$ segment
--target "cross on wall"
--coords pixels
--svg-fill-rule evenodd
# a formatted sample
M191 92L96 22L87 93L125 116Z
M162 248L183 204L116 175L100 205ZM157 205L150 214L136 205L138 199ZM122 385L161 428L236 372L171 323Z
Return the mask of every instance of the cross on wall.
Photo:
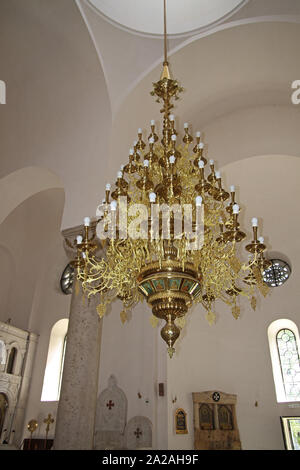
M142 432L138 427L134 433L137 439L139 439L142 434Z
M109 401L106 405L109 409L110 411L111 409L114 405L114 404L110 399Z

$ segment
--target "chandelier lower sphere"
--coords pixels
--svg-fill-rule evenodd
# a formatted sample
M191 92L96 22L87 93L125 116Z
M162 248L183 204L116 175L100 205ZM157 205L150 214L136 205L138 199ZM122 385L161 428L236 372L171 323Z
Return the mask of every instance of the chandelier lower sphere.
M77 257L74 263L77 270L77 277L88 296L99 295L98 313L102 318L108 304L117 298L123 300L122 323L127 320L128 311L144 298L152 309L151 323L155 327L161 320L165 322L160 334L167 344L170 358L175 351L174 345L185 322L185 315L192 304L201 303L207 313L206 317L210 324L215 323L214 303L221 300L230 307L233 317L237 319L240 314L239 297L245 296L255 310L257 293L267 296L268 288L263 281L262 273L269 263L263 255L266 249L263 238L257 238L258 222L256 218L252 218L253 240L245 246L248 256L246 262L241 261L239 246L246 237L238 221L240 209L236 201L234 185L227 191L223 188L220 172L216 171L214 161L204 157L205 146L201 139L201 133L197 131L195 139L189 134L189 125L185 123L181 145L175 125L175 117L170 113L173 107L172 100L177 99L182 89L176 80L171 79L167 61L164 66L160 80L153 84L152 96L162 103L162 130L160 138L156 132L155 122L151 120L148 145L144 142L142 130L138 129L138 138L130 150L128 163L120 169L113 191L110 184L106 185L106 196L98 210L97 235L101 240L102 256L97 256L97 245L90 232L90 219L86 217L84 235L77 237ZM141 223L137 222L144 210L145 215ZM210 169L205 176L206 165ZM188 233L186 225L192 228Z

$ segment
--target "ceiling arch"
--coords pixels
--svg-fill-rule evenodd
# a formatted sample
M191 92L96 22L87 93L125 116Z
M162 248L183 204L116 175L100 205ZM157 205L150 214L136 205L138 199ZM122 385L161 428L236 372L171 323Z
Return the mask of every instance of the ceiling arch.
M63 193L64 191L62 183L59 177L54 173L47 169L36 167L25 167L14 172L0 179L0 198L2 202L0 209L0 226L6 218L20 205L25 201L35 195L43 191L46 191L50 189L61 189Z
M193 131L201 130L222 116L248 108L270 107L278 112L278 106L284 106L298 119L300 110L291 104L291 84L295 77L300 76L300 63L293 58L297 56L297 45L300 40L300 29L298 25L286 23L256 23L223 30L194 42L173 54L170 69L186 90L176 104L174 115L179 117L176 123L178 129L182 129L185 121L194 125ZM128 96L115 119L112 135L111 154L115 156L110 161L109 173L114 175L120 164L126 161L129 148L136 137L138 127L144 128L145 136L151 118L160 123L159 107L149 95L152 83L159 78L161 70L159 65L147 75ZM290 125L291 116L284 125ZM271 152L277 153L274 146Z

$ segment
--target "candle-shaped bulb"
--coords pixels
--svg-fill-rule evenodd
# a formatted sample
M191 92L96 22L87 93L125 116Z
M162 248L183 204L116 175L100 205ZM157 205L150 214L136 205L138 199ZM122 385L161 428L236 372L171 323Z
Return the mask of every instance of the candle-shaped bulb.
M120 179L121 179L123 175L122 172L123 171L119 171L117 174L117 178Z
M149 195L150 204L151 203L155 203L156 201L156 194L153 192L152 191Z
M211 159L210 158L209 163L211 166L214 165L214 161L215 160Z
M84 220L84 226L90 226L90 218L89 217L85 217Z
M132 148L130 148L129 154L132 155L134 155L134 149Z
M199 138L201 137L201 132L199 131L196 132L196 137Z
M204 161L200 159L198 162L198 167L200 168L204 168Z
M221 179L221 175L220 171L216 171L215 173L216 179Z
M106 183L106 191L110 191L111 187L112 186L108 183L107 185Z
M196 199L196 205L197 207L201 207L202 203L202 198L201 196L197 196Z
M170 156L169 160L170 164L174 164L175 162L175 156L171 155L173 156Z
M110 205L111 211L116 211L117 207L117 201L112 201Z
M170 121L174 121L174 119L175 119L173 114L170 114L169 119Z
M230 191L231 193L235 192L235 186L233 185L230 186Z
M138 130L138 135L142 134L142 129L140 127Z
M150 123L151 126L155 126L155 120L151 120Z
M252 218L252 227L258 227L258 219L256 218Z
M263 238L262 236L258 238L258 240L262 245L264 242L264 236Z
M189 125L187 122L185 123L184 124L184 129L188 129Z
M171 137L172 141L175 142L177 138L175 134L174 133Z
M154 138L152 137L150 138L149 139L149 144L154 144Z
M137 143L136 139L133 143L133 146L136 147Z
M145 159L143 163L143 165L145 168L149 167L149 160Z
M234 204L233 207L233 214L239 214L239 211L240 209L238 204Z
M80 235L79 234L76 238L77 242L78 245L82 243L83 237Z
M201 141L198 145L198 147L200 150L204 148L204 143L202 142Z

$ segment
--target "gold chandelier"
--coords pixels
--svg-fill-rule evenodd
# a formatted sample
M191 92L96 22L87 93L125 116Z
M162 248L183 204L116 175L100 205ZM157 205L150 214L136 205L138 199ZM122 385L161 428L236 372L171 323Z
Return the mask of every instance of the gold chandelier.
M106 195L98 213L97 225L102 227L101 237L102 257L97 254L99 247L91 233L89 218L85 218L83 236L77 236L77 258L73 261L77 271L77 282L81 282L83 290L88 296L99 295L98 314L102 317L105 313L107 305L117 298L122 300L124 308L121 314L122 323L126 321L129 310L144 298L152 308L151 322L153 326L164 320L161 336L168 345L168 353L172 358L175 343L185 322L185 315L192 304L201 303L207 313L206 317L210 324L215 323L214 303L221 300L229 306L235 320L240 316L239 298L243 296L250 300L251 306L255 310L257 294L267 295L268 289L262 278L262 272L270 265L264 256L265 247L263 238L258 238L258 225L256 217L252 219L253 239L246 247L248 258L246 262L241 261L240 244L246 237L238 221L240 209L236 202L234 185L228 193L223 187L220 173L216 171L214 160L209 161L209 173L205 176L207 160L204 156L204 144L201 140L201 133L197 131L195 139L189 134L189 126L186 122L181 145L172 112L173 104L182 90L177 81L171 78L168 66L166 42L166 4L164 0L164 57L163 70L160 80L153 84L152 96L162 103L161 112L163 116L161 137L157 136L155 122L151 120L151 128L147 146L143 139L142 130L138 129L138 138L130 152L128 164L122 166L113 190L106 184ZM132 231L132 225L137 229L136 217L144 210L146 214L138 230ZM191 225L191 232L187 234L182 218Z

